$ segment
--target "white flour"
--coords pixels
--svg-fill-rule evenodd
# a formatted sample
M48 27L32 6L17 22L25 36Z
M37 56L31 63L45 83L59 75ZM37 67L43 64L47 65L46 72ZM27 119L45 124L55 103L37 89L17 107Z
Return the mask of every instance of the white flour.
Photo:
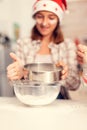
M45 105L49 104L55 100L59 92L57 88L58 87L50 89L49 88L49 92L48 90L45 94L45 91L43 94L41 91L42 95L40 94L36 94L36 96L34 92L34 94L29 94L31 95L24 93L24 95L22 91L22 93L18 90L16 89L18 88L14 89L15 91L15 93L17 97L22 103L33 106L36 105Z

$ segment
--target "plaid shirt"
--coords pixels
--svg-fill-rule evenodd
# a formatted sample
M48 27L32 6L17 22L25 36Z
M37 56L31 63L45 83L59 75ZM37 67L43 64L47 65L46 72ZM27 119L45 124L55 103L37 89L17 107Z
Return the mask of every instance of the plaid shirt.
M80 79L79 77L77 65L78 65L77 60L76 50L76 46L74 42L69 39L65 39L65 41L59 44L50 43L48 47L51 49L51 53L54 64L55 63L59 62L57 61L62 61L66 64L67 64L69 68L69 72L67 78L62 82L62 86L63 86L68 89L71 90L75 90L79 87L80 83ZM17 56L21 59L23 65L26 64L30 63L34 63L35 57L37 52L40 48L41 43L38 39L38 41L33 41L30 39L26 38L24 39L20 39L17 41L17 45L16 52ZM60 90L63 91L63 89Z

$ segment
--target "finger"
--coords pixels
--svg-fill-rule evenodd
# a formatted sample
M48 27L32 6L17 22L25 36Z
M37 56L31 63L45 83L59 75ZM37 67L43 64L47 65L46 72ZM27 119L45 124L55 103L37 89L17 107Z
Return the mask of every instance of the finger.
M11 52L10 55L11 58L15 61L19 61L19 59L16 55L16 54Z
M61 65L61 61L57 63L56 66L59 67Z
M11 77L16 76L19 74L15 71L16 72L13 71L11 71L7 73L7 76Z
M13 77L9 77L8 76L9 80L13 81L11 80L19 80L21 78L19 76L15 76Z
M78 49L83 50L84 46L85 45L79 44L78 47Z
M13 63L8 66L7 67L7 71L12 70L10 69L15 69L17 67L17 63Z
M62 72L62 79L65 79L67 77L68 73L68 68L69 67L65 66Z
M8 79L12 80L14 79L18 80L16 79L20 79L20 77L16 71L15 73L11 74L7 74Z
M67 66L63 66L62 74L64 74L68 72L68 67Z
M85 45L79 45L78 48L78 50L84 53L85 52L87 52L87 46Z
M67 70L68 69L67 65L66 65L62 62L61 61L56 65L58 66L62 66L64 70Z
M60 61L57 65L56 63L57 68L58 66L62 66L63 67L62 74L66 73L67 71L68 73L68 69L67 65L66 65L62 62Z
M77 59L78 63L83 64L83 60L79 57L77 57Z
M80 60L84 61L83 60L84 58L78 55L77 57L77 61Z
M56 65L57 67L61 66L64 67L66 65L61 61L59 61Z
M77 51L77 56L84 57L84 53L80 51Z
M63 74L61 78L64 79L67 77L68 73L65 73L64 76Z
M12 74L16 72L15 69L12 69L7 71L8 74Z

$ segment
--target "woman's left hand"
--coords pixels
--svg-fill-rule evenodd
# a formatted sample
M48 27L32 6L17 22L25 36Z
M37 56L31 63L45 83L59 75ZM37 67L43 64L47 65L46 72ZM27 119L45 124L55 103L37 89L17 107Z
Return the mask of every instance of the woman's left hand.
M62 73L61 71L62 76L61 74L61 79L66 79L66 78L68 74L68 66L61 61L56 64L57 67L62 66L63 68Z
M77 59L80 64L87 63L87 46L85 45L79 44L77 47Z

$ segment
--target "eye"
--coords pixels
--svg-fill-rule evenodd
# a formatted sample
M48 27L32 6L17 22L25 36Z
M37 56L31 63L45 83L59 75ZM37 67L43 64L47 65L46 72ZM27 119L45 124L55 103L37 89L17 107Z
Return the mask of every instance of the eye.
M54 16L49 16L49 19L52 20L56 19L56 17Z
M40 14L38 14L37 13L36 18L40 19L44 17Z
M48 19L53 20L56 18L51 17Z

